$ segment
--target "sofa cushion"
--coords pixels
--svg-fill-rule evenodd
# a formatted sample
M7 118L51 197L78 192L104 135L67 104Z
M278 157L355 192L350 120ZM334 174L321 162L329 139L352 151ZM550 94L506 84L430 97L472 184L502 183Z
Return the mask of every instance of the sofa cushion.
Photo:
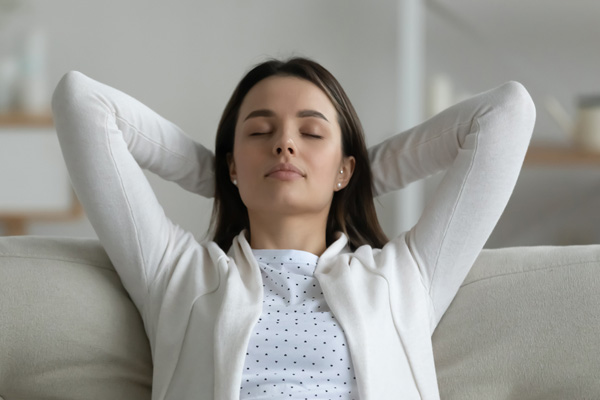
M87 239L36 237L7 237L0 240L0 349L0 395L5 399L79 399L121 399L125 400L150 399L152 371L150 348L139 313L123 288L113 267L97 240Z
M434 348L441 398L447 400L501 400L600 399L600 272L600 245L585 246L508 248L483 251L433 335Z

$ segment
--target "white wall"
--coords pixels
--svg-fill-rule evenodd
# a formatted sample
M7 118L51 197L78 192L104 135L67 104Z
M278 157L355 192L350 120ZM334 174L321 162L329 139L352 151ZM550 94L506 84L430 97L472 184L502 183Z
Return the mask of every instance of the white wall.
M337 0L191 1L183 0L169 1L129 0L125 1L57 0L32 0L32 22L45 30L48 38L48 70L49 86L53 87L67 70L79 70L96 79L129 93L176 123L204 145L212 149L216 127L223 108L235 85L249 67L269 56L282 57L301 55L317 59L337 77L353 102L364 125L368 143L373 143L397 131L399 68L397 24L398 2L394 0ZM173 184L149 176L159 199L171 219L201 238L206 230L212 203L185 192ZM94 236L93 231L86 220L72 223L35 223L30 226L30 234ZM391 206L382 212L394 213Z

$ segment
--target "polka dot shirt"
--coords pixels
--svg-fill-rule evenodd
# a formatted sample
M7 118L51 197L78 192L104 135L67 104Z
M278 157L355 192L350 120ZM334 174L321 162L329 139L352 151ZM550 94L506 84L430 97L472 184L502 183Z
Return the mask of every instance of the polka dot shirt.
M358 399L354 372L344 333L326 303L320 286L314 275L318 257L311 253L295 250L252 250L261 269L264 296L262 313L251 335L244 365L240 397L245 400L272 399L335 399L354 400Z

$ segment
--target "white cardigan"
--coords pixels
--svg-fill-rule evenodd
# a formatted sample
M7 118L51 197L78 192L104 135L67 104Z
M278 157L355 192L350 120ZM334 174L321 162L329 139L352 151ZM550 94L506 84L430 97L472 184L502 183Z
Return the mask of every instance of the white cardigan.
M154 367L152 399L238 399L245 354L250 334L262 310L262 284L259 268L243 232L235 239L227 254L213 242L198 243L193 236L167 219L142 171L143 167L196 193L209 197L213 195L213 154L184 134L180 129L129 96L78 73L70 72L61 80L53 96L53 109L60 142L75 190L99 238L115 266L124 285L142 315L151 345ZM454 106L418 126L369 149L376 195L397 189L440 170L448 169L438 189L416 225L378 250L364 245L352 253L343 234L320 256L315 273L331 310L344 329L355 370L360 399L439 399L431 339L432 334L503 211L516 182L533 128L536 110L526 90L518 83L510 82Z

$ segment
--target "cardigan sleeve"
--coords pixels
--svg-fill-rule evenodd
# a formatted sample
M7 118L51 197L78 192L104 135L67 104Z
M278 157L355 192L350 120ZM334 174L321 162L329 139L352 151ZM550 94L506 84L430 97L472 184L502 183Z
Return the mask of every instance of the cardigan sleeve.
M57 134L74 189L84 208L88 217L130 296L142 314L149 287L163 267L171 265L176 256L173 243L180 243L184 236L190 239L191 235L172 223L166 216L142 170L147 169L168 180L176 182L185 189L210 197L213 190L212 153L188 137L176 126L128 95L73 71L66 74L58 84L51 100Z
M516 183L535 123L535 107L527 91L519 82L509 82L455 105L415 127L391 138L370 151L376 195L398 189L413 181L442 170L446 172L432 199L425 207L420 219L409 232L390 242L385 246L408 246L417 265L433 305L435 327L448 307L503 212Z

